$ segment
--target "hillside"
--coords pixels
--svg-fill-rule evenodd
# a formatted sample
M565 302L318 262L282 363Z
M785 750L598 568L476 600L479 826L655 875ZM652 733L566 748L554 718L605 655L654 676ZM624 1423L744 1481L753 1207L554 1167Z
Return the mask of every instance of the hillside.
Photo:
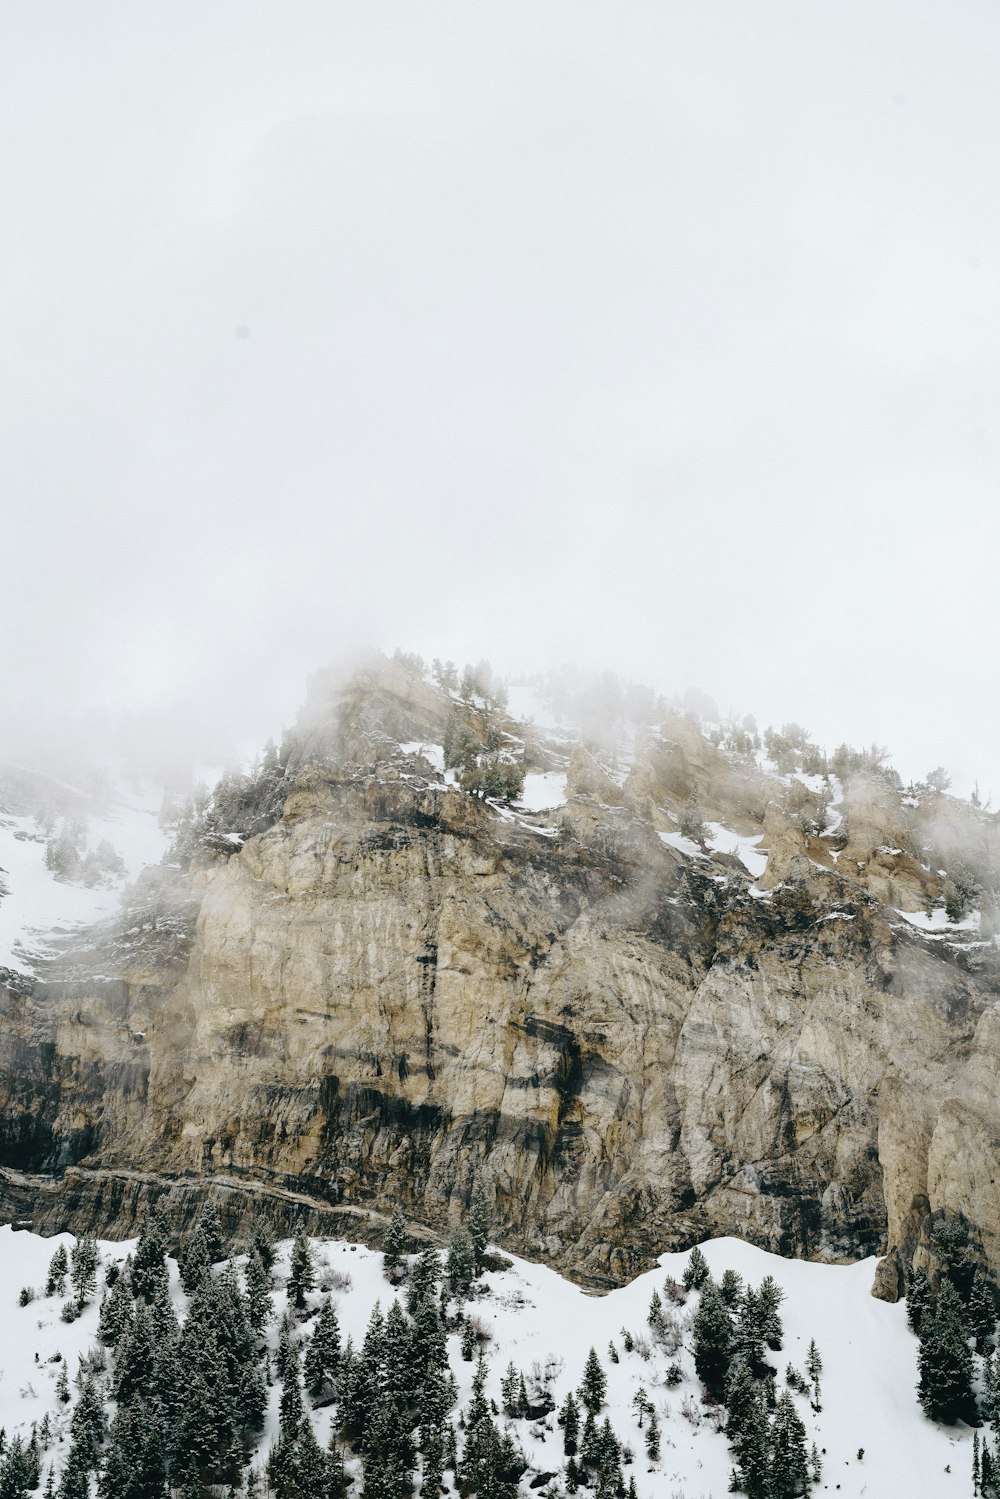
M599 1421L609 1420L623 1449L622 1478L643 1499L723 1499L729 1490L734 1457L722 1428L725 1412L706 1398L694 1368L691 1329L700 1294L694 1292L672 1310L667 1287L683 1279L685 1256L664 1254L655 1268L620 1290L592 1298L545 1267L514 1258L475 1281L467 1298L448 1298L447 1356L457 1385L445 1419L458 1427L461 1452L468 1440L475 1363L462 1354L463 1313L486 1357L485 1394L513 1444L521 1491L553 1496L567 1491L564 1434L556 1420L568 1394L579 1387L589 1349L599 1354L608 1383ZM926 1421L914 1399L917 1342L906 1326L904 1310L870 1298L871 1261L840 1268L786 1261L734 1240L717 1240L702 1247L716 1281L730 1268L754 1286L771 1274L784 1292L782 1348L768 1355L779 1392L787 1387L786 1366L804 1370L811 1340L821 1354L820 1400L795 1391L793 1402L822 1468L812 1493L840 1493L847 1499L934 1499L971 1494L972 1434L967 1427L943 1428ZM112 1418L117 1407L111 1393L126 1354L98 1341L98 1312L110 1266L122 1267L136 1243L101 1244L97 1286L83 1314L68 1325L59 1315L73 1288L56 1295L43 1294L50 1260L60 1244L72 1252L72 1238L45 1239L0 1229L1 1329L0 1421L10 1442L42 1431L42 1470L62 1474L79 1427L73 1415L82 1398L76 1375L81 1359L95 1373L98 1396ZM292 1244L279 1245L270 1294L273 1305L260 1341L269 1351L267 1399L260 1431L248 1436L249 1461L260 1477L281 1429L281 1384L276 1367L282 1317L292 1315L292 1345L307 1351L325 1291L332 1294L342 1340L361 1350L374 1305L407 1304L408 1282L384 1267L382 1254L351 1243L313 1240L317 1285L297 1315L287 1289ZM373 1482L372 1470L343 1434L344 1399L304 1397L305 1416L324 1450L334 1437L351 1486ZM511 1363L524 1375L533 1413L505 1415L504 1375ZM659 1334L649 1327L648 1311L654 1291L666 1300L669 1321ZM182 1321L190 1304L169 1261L170 1302ZM660 1425L660 1456L646 1455L650 1408ZM61 1401L56 1381L64 1367L70 1376L69 1399ZM27 1307L15 1304L20 1286L34 1287L37 1296ZM649 1401L641 1427L635 1401L641 1389ZM444 1492L455 1493L455 1475L445 1467ZM240 1255L241 1279L246 1278L246 1255Z

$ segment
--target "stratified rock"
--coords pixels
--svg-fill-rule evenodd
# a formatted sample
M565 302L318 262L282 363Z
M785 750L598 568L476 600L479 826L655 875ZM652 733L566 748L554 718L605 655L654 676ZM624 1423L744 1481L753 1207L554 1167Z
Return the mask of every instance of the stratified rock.
M533 819L480 801L449 786L426 754L402 754L399 743L439 743L450 703L396 664L364 675L334 700L317 690L282 770L281 794L253 836L209 842L183 881L197 926L173 934L158 957L143 938L120 939L115 978L57 977L8 996L0 1027L1 1164L58 1178L37 1194L37 1219L129 1233L151 1199L170 1188L182 1217L199 1191L225 1192L234 1226L249 1211L237 1188L269 1198L278 1219L405 1206L409 1216L442 1233L463 1214L477 1172L492 1193L498 1240L597 1284L624 1280L662 1251L714 1234L735 1234L782 1253L838 1260L882 1252L878 1294L899 1294L931 1212L964 1212L979 1228L987 1258L1000 1266L999 1111L995 1088L1000 1041L993 979L904 925L858 871L887 840L876 797L851 796L848 845L839 860L806 827L811 808L750 767L726 779L724 756L683 719L648 740L624 787L583 749L573 754L568 805ZM742 836L759 832L769 865L759 887L735 855L686 854L662 838L693 792L706 812Z

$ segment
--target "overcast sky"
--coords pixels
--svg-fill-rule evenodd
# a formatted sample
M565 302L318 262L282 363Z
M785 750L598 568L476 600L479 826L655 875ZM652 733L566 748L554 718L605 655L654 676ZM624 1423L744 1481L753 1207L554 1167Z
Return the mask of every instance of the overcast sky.
M213 751L290 722L309 671L361 640L521 669L572 659L678 691L695 682L727 708L806 724L822 742L880 740L907 775L943 760L961 788L1000 789L1000 716L996 688L1000 370L999 9L994 0L678 3L339 3L8 2L0 13L0 306L2 530L0 713L8 724L123 707L182 722Z

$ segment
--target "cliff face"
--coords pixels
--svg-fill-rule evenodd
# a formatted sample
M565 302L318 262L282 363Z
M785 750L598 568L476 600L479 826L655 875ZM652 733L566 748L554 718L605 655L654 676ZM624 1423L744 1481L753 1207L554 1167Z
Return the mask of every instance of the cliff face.
M0 1024L0 1084L6 1109L0 1163L29 1173L81 1167L35 1196L35 1219L51 1226L68 1217L126 1230L143 1204L118 1183L213 1182L231 1194L268 1191L275 1207L388 1210L399 1200L415 1219L442 1230L460 1214L477 1170L494 1190L500 1241L599 1284L624 1279L662 1250L728 1232L785 1253L837 1258L888 1250L879 1289L892 1296L935 1211L963 1212L979 1227L987 1257L1000 1266L997 1070L1000 1022L987 952L922 936L875 896L875 879L912 893L934 877L905 869L868 797L841 853L808 831L776 783L748 768L736 773L692 725L645 740L627 777L573 749L567 803L546 814L512 814L454 788L411 741L440 742L447 703L431 687L389 667L305 719L285 765L278 815L231 854L203 854L176 884L199 911L192 939L154 950L155 927L121 942L99 979L78 965L74 976L11 991ZM771 859L759 886L734 854L684 846L672 817L694 791L735 840L767 839ZM529 739L529 755L546 768L558 751ZM7 1196L22 1213L32 1190L12 1182Z

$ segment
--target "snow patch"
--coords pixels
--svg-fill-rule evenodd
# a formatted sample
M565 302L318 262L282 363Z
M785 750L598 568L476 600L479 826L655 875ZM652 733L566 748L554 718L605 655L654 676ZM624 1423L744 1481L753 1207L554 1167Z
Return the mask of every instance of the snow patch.
M523 794L516 805L529 812L538 812L554 809L565 804L567 797L567 774L562 771L548 771L526 773Z
M443 746L430 742L412 741L400 744L400 749L404 754L421 756L439 773L444 774L444 753Z
M657 835L663 843L688 857L703 859L706 856L696 843L679 832L661 832Z
M898 914L911 925L927 933L944 934L959 931L980 931L981 911L971 911L967 916L957 923L949 921L944 908L936 907L930 912L908 912L896 909Z
M708 822L706 826L710 829L709 846L715 852L731 854L738 858L750 874L756 878L763 874L767 863L767 854L759 850L762 834L751 837L744 837L715 822Z
M56 879L45 863L47 837L32 817L0 814L0 966L31 972L50 947L51 939L113 916L121 905L121 888L93 888ZM88 847L92 849L106 839L123 858L129 880L136 877L143 868L159 861L171 841L158 822L162 792L148 787L144 792L120 791L110 811L102 816L86 815L77 819L86 825Z

